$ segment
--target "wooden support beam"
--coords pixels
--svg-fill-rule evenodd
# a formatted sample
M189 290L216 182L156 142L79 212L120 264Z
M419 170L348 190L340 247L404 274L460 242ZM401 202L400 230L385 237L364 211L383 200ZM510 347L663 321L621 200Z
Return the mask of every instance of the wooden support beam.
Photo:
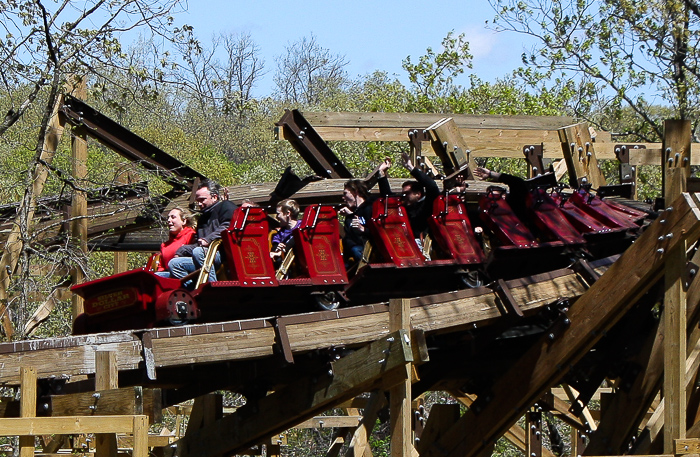
M293 427L298 429L317 428L315 429L342 428L356 428L361 423L362 417L361 415L350 415L346 416L316 416L301 423Z
M407 332L401 331L367 345L332 363L331 376L320 378L316 375L298 379L283 389L240 408L237 412L224 417L205 429L199 430L179 440L163 451L166 457L200 455L205 448L208 455L233 454L248 447L266 436L274 435L339 403L347 400L363 392L377 388L388 388L404 380L406 376L406 363L412 361L413 356Z
M118 383L117 354L112 351L98 351L95 355L95 389L98 391L102 390L117 389ZM97 457L117 457L117 440L115 434L108 434L98 433L96 437L95 452Z
M465 178L475 180L472 171L476 166L473 158L471 158L468 144L461 135L459 130L456 124L452 118L447 118L439 121L427 128L432 140L431 143L433 150L441 160L446 174L448 175L458 170L467 164L469 169Z
M0 436L21 436L25 434L38 435L65 434L112 433L134 433L142 428L140 424L145 424L147 432L147 416L64 416L62 417L43 417L9 418L0 419Z
M677 455L700 454L700 439L675 439L672 444L673 453Z
M205 395L196 398L194 402L185 433L185 437L192 436L198 431L210 426L223 417L223 395L213 393Z
M662 145L662 153L661 157L662 171L662 193L668 204L680 187L685 192L686 181L690 177L691 153L691 124L689 120L666 120L664 123L664 137ZM676 169L680 170L680 175L671 177L667 175L671 169ZM668 191L666 187L671 186Z
M519 424L515 424L503 434L503 437L525 454L527 449L526 438L526 432ZM476 399L476 395L470 394L464 394L454 390L450 390L449 393L460 403L469 408ZM542 457L554 457L554 454L546 447L542 449ZM450 428L449 424L445 424L444 430L439 431L441 436ZM422 450L430 446L432 442L430 443L425 443L425 448L421 447Z
M591 184L594 189L606 184L605 178L600 169L595 151L595 147L590 135L589 128L587 123L580 123L560 129L559 133L563 155L566 162L571 186L576 187L582 184Z
M434 404L431 408L422 436L416 447L417 451L421 453L441 437L443 432L451 427L460 418L460 404L452 403L454 404Z
M160 422L162 418L161 395L161 389L144 388L140 386L135 386L118 389L104 390L63 395L51 395L47 406L52 416L109 415L146 415L151 423Z
M423 454L432 457L453 456L474 457L500 436L503 430L509 428L541 394L546 389L559 382L567 371L559 368L572 366L594 345L661 276L668 252L686 240L694 243L700 236L700 213L698 195L685 194L673 203L674 209L663 213L584 295L580 297L569 312L569 319L572 324L561 338L552 340L545 336L539 343L535 344L493 385L491 399L477 415L469 410L456 425L452 427L444 437ZM659 237L664 237L663 252L659 252ZM529 373L529 379L523 379L523 373ZM469 434L464 435L463 430L470 430Z
M603 413L597 432L593 434L587 448L592 455L613 454L621 454L627 451L630 438L636 434L639 426L643 421L650 407L655 407L655 412L645 425L646 430L636 442L635 447L639 452L650 453L652 442L654 442L662 429L664 412L664 400L657 405L652 404L661 386L663 374L664 313L662 313L656 331L650 333L638 355L633 361L640 366L640 372L630 387L618 390L611 402ZM687 293L687 325L690 332L687 345L688 357L685 364L686 370L686 393L692 389L692 374L697 372L700 361L700 351L695 350L700 338L700 331L697 327L700 311L700 281L691 281Z
M409 362L405 366L405 378L390 389L390 419L391 441L391 457L409 457L413 451L413 446L411 408L411 366ZM389 328L390 332L404 331L406 335L410 335L411 320L410 309L411 300L407 299L391 299L389 306ZM406 341L410 346L410 339Z
M375 425L379 411L386 405L386 398L383 391L372 391L370 395L363 413L363 419L355 431L346 451L345 457L372 457L372 453L369 444L369 438Z
M72 163L72 170L73 178L78 183L78 187L73 189L71 205L71 219L70 226L72 241L84 257L87 254L88 224L87 198L86 193L83 189L87 174L87 135L84 127L73 128L71 139ZM75 294L72 296L72 315L74 321L83 310L83 298ZM81 267L75 267L71 272L71 276L74 284L79 284L83 282L85 275Z
M590 411L587 406L583 406L581 414L581 419L584 423L588 430L593 431L597 430L597 426L592 416ZM576 400L579 394L574 388L566 384L561 384L568 397L570 402L573 404Z
M541 411L527 411L526 416L525 428L526 434L526 455L529 457L542 457L543 453L542 436L542 415Z
M20 417L25 418L31 418L36 416L37 384L37 373L35 367L21 367L21 387L20 410ZM20 457L33 457L35 449L34 445L35 441L35 436L19 436L19 453Z
M665 268L664 325L664 395L665 403L664 426L664 453L673 453L675 439L685 439L686 427L686 381L685 376L687 315L686 314L686 294L683 285L683 278L688 260L686 256L687 247L683 242L671 250ZM673 202L686 188L686 181L690 174L690 158L691 126L690 121L667 120L664 124L664 172L663 189L665 202Z

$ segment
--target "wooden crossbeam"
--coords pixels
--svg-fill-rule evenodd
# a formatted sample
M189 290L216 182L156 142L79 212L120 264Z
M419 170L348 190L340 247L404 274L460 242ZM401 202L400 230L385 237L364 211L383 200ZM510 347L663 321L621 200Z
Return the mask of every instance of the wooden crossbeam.
M148 421L146 416L139 415L135 416L74 416L52 417L0 418L0 436L19 436L29 434L33 435L70 434L109 433L130 433L139 434L142 430L147 433ZM146 452L140 455L147 456ZM147 440L144 432L143 438Z
M260 399L256 404L247 404L235 413L224 417L205 429L199 430L179 440L163 451L166 456L217 455L224 453L231 454L248 447L263 438L284 431L300 421L310 418L336 404L349 399L360 393L377 387L388 388L406 378L405 364L413 360L412 348L407 342L408 333L400 330L387 337L369 344L332 363L332 375L324 379L313 376L298 379L283 389Z
M423 454L430 457L445 456L461 456L472 457L477 455L495 440L503 431L512 425L541 394L546 389L557 383L567 371L559 368L573 365L599 340L603 333L611 328L660 276L667 258L666 254L682 242L695 241L700 237L700 213L698 195L685 194L673 203L673 210L664 212L584 295L580 297L568 314L572 324L566 331L564 337L552 341L545 335L539 343L533 345L512 367L507 373L494 383L490 402L486 404L477 416L473 411L469 411L448 432L441 440ZM523 379L524 372L529 374L529 379ZM464 435L463 430L470 430L469 434Z
M161 396L161 389L144 388L139 386L117 389L61 395L53 395L49 397L48 408L52 416L127 415L146 415L150 422L158 422L162 419Z

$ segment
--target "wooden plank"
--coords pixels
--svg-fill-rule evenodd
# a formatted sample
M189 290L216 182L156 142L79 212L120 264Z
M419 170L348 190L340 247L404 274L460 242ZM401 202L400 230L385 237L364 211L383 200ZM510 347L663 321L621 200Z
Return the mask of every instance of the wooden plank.
M432 139L433 137L432 145L433 149L441 158L445 169L448 174L459 169L465 165L468 165L470 170L476 169L476 164L474 160L470 155L470 149L468 143L461 134L453 118L449 118L449 120L429 129ZM469 171L468 179L474 179L473 175Z
M405 364L413 359L411 348L404 338L409 334L402 331L391 334L393 338L382 338L332 363L332 377L321 379L315 377L299 378L284 388L258 400L255 404L242 406L236 413L226 416L206 429L196 431L193 435L181 439L164 450L165 456L186 457L197 454L198 450L206 448L212 455L237 453L265 437L276 434L336 404L349 399L362 392L379 388L388 388L405 378Z
M576 305L569 310L569 319L574 324L567 328L564 336L551 342L546 336L537 344L533 345L493 386L491 399L477 416L469 410L460 420L441 440L425 452L424 456L455 456L472 457L478 454L495 440L502 431L510 427L530 405L534 403L544 390L557 383L566 372L558 367L573 365L597 342L604 332L611 328L660 276L669 251L676 247L687 237L688 242L697 240L700 235L700 213L697 200L700 196L684 194L681 198L673 203L674 210L662 213L608 271L592 285L590 289L576 301ZM529 379L523 379L523 373L529 373ZM675 233L674 237L666 237L670 233ZM664 237L660 247L659 237ZM470 430L469 434L464 434L463 430ZM657 250L663 246L663 253Z
M673 447L673 452L677 455L700 454L700 439L682 439L675 439L671 444L672 449Z
M146 415L151 422L158 422L162 415L160 411L161 389L144 388L140 386L134 386L118 389L62 395L52 395L49 399L49 409L52 416L61 416L100 415L104 416L117 415Z
M396 113L374 112L316 112L306 111L302 114L315 128L327 126L332 126L348 128L368 127L377 128L387 127L424 128L444 118L445 114L433 113ZM458 126L476 129L541 129L556 130L561 127L572 123L574 118L561 116L539 116L517 115L512 116L500 115L484 115L450 114Z
M50 343L56 344L64 341L75 342L83 345L63 347L59 345L51 349L41 350L42 340L33 340L24 345L16 345L8 343L9 347L17 347L18 352L0 354L0 382L10 385L19 385L19 367L23 365L36 366L38 377L45 378L57 374L71 376L94 373L96 348L112 350L119 354L119 369L137 369L142 359L142 349L140 341L134 339L134 335L126 334L120 335L111 335L103 339L97 336L89 337L71 337L50 340Z
M143 416L65 416L63 417L41 417L19 418L6 418L0 419L0 436L18 436L26 434L37 435L103 433L134 433L134 417L146 417Z
M362 420L362 416L358 415L354 415L350 416L316 416L301 423L294 426L297 429L304 429L313 428L317 429L330 428L353 428L358 426Z

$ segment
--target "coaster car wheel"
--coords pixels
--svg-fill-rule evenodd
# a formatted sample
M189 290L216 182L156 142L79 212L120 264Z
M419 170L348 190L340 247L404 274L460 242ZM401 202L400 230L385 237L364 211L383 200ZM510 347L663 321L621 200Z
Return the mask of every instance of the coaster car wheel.
M338 295L335 291L327 291L329 292L317 293L311 294L315 305L318 310L325 311L335 310L340 307L341 301Z
M461 282L465 287L470 288L475 288L480 287L484 285L484 279L479 271L470 271L464 272L459 274L459 278Z

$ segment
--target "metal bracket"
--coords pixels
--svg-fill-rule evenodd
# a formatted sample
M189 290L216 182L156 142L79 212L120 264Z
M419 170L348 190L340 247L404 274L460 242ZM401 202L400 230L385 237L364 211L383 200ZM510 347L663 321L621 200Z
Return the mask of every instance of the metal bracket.
M147 331L136 334L141 341L143 361L145 366L147 378L150 380L156 380L156 372L154 356L153 354L152 337L151 333Z
M532 177L535 177L544 173L545 173L545 166L543 158L543 143L538 145L527 145L523 147L523 153L528 163L532 170Z
M412 150L415 156L415 162L417 162L422 153L422 143L431 141L431 139L428 131L424 129L409 129L408 133L409 141Z
M292 364L294 363L294 359L289 340L288 334L286 328L286 320L283 318L277 318L274 326L277 342L280 346L286 362Z
M511 317L520 318L524 317L522 311L516 302L507 285L503 279L498 279L496 282L491 284L490 287L496 294L498 298L496 302L502 315Z
M470 405L469 409L476 415L482 412L486 405L492 401L493 394L489 391L490 392L483 392L478 394L476 400Z
M590 287L601 277L596 271L592 269L587 261L583 259L579 259L572 265L571 269L582 277Z
M557 316L553 323L546 332L546 338L551 342L557 340L565 331L569 327L571 323L567 313L569 303L568 299L560 299L553 305L547 308L557 313Z
M285 110L285 114L275 125L283 129L283 135L317 175L326 178L337 178L350 179L354 177L350 172L311 125L303 116L301 112L296 110Z
M689 261L686 266L683 276L683 286L685 291L687 291L690 285L696 276L699 270L699 266L693 262Z

